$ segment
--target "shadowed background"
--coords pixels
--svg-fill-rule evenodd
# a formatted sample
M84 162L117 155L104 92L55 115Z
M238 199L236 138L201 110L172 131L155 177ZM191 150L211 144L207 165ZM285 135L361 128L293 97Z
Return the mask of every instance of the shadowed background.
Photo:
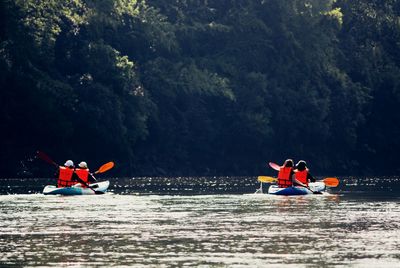
M283 162L284 158L305 159L314 174L399 174L397 157L400 147L400 132L399 45L400 27L398 22L400 9L399 1L252 0L244 1L187 1L129 0L23 1L6 0L0 2L0 176L49 177L54 173L34 160L35 150L43 150L61 164L67 159L88 162L92 170L111 159L118 164L109 176L126 176L259 175L265 173L267 161Z

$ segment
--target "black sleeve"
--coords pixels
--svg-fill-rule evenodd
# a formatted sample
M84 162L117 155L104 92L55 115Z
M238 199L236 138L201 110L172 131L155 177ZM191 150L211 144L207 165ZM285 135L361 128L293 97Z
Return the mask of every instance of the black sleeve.
M97 181L94 176L90 173L89 174L88 180L90 183L94 183L97 182Z
M314 177L309 173L307 175L307 179L311 182L315 182L316 181Z
M81 181L77 174L74 172L71 180L74 181Z

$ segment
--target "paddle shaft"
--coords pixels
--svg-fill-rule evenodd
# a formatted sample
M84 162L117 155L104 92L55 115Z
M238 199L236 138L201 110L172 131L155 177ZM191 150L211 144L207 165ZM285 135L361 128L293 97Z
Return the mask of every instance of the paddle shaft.
M94 189L88 184L80 178L77 176L76 175L77 180L81 183L83 184L88 188L95 192L95 194L104 194L104 192L100 191L98 191Z
M321 194L323 193L319 191L315 191L311 190L312 189L308 186L302 186L304 187L310 191L314 194Z
M336 178L326 178L322 180L325 184L326 186L330 187L334 187L338 186L339 182L340 181ZM278 179L273 177L267 176L258 176L258 181L264 183L273 183L277 182Z
M58 167L59 165L51 159L48 155L41 151L37 151L37 156L44 161L48 163Z

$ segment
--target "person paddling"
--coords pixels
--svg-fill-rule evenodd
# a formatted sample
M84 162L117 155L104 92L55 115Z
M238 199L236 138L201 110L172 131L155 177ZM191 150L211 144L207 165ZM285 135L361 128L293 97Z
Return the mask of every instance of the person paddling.
M306 162L304 160L300 160L296 165L296 166L294 170L294 179L293 181L295 185L300 185L306 187L308 187L308 183L311 182L315 182L315 180L308 170Z
M292 159L286 159L283 165L280 167L278 175L278 186L281 188L285 188L290 187L293 185L292 180L292 176L294 173L293 171L294 163Z
M78 164L78 168L75 169L75 173L84 183L81 184L83 188L88 186L85 186L91 182L89 175L90 175L89 169L86 162L83 161Z
M65 166L59 166L58 171L58 177L57 186L58 188L65 187L69 187L75 184L76 184L76 182L73 178L74 174L74 164L72 160L67 160L64 165Z

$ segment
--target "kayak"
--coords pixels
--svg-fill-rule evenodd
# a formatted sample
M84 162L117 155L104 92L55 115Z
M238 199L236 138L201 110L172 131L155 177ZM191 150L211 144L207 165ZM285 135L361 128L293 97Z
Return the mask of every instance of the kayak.
M43 190L43 194L46 195L92 195L96 193L91 189L89 188L83 188L78 182L76 185L69 187L65 187L57 188L56 186L52 185L47 185ZM101 181L103 182L92 183L94 184L89 184L91 188L92 188L96 191L105 193L107 190L109 186L110 182L108 181Z
M326 186L324 182L323 181L320 181L316 182L311 182L309 183L309 187L310 189L300 186L294 186L285 188L281 188L276 185L271 185L268 190L268 194L281 195L300 195L315 194L312 192L322 192L326 190Z

